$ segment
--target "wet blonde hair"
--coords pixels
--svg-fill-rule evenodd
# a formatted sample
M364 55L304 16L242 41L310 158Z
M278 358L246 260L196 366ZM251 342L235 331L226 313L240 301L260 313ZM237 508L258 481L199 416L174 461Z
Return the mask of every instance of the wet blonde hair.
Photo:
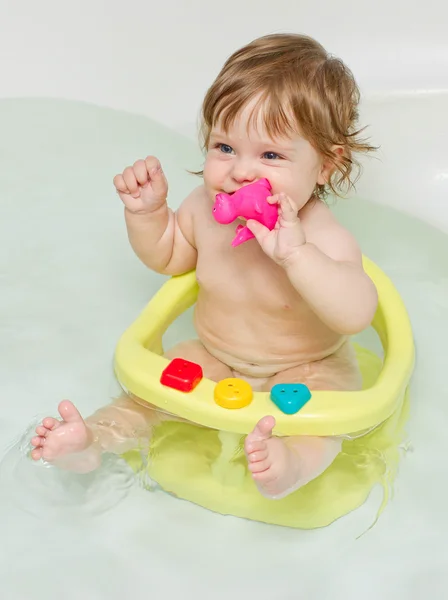
M256 39L231 55L207 92L203 102L201 114L201 140L204 151L208 148L211 130L218 123L226 132L249 101L256 99L250 122L256 126L259 116L267 132L272 138L293 134L299 134L309 141L318 153L333 164L332 174L325 185L317 185L313 195L324 198L330 189L336 195L353 186L352 174L353 166L360 172L360 164L352 157L355 152L367 152L376 149L358 136L363 131L356 129L358 117L359 90L351 72L341 60L330 55L318 42L307 36L296 34L273 34ZM342 155L337 155L332 149L336 144L344 149Z

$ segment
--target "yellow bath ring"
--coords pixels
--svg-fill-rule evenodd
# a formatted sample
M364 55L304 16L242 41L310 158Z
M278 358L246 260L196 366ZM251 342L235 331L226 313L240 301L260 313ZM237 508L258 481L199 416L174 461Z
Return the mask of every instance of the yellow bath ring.
M198 289L194 272L169 279L118 342L115 358L116 376L124 387L135 395L190 422L164 421L154 428L149 455L145 460L138 449L124 456L135 472L143 472L166 491L216 512L274 524L298 528L312 528L325 526L360 506L377 483L383 486L385 503L398 466L399 448L403 441L409 401L407 390L414 366L414 343L409 319L401 298L388 277L370 259L364 258L365 269L378 289L379 303L373 323L383 346L384 358L357 346L356 351L363 379L363 390L355 392L332 392L312 391L311 397L295 414L285 414L272 401L269 393L253 393L247 383L249 404L236 409L228 392L228 381L216 383L202 377L198 384L194 365L179 365L182 372L163 356L162 337L169 325L196 300ZM251 431L258 420L268 413L276 418L275 435L343 435L343 449L329 468L318 478L281 500L269 500L260 494L251 476L243 450L244 435ZM172 374L171 383L189 390L182 392L160 383L161 374L168 367ZM195 378L196 387L187 384Z
M295 414L285 414L272 402L269 392L254 392L250 403L236 410L230 410L215 401L215 391L216 383L205 378L188 394L160 384L160 376L170 361L163 357L162 337L169 325L197 300L198 287L194 271L172 278L165 283L136 320L124 333L118 343L115 356L115 371L118 379L125 389L150 403L187 420L213 429L241 434L248 434L260 418L268 414L273 415L276 420L275 435L303 435L332 436L368 430L385 421L401 405L413 371L415 355L412 331L407 312L399 294L390 280L376 264L364 256L364 268L375 284L378 292L379 303L372 325L378 334L384 351L382 369L373 385L361 391L312 391L312 398Z

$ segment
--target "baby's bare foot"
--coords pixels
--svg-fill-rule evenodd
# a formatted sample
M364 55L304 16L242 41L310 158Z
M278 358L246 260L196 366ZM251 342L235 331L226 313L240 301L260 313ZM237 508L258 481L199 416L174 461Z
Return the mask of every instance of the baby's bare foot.
M278 499L287 495L295 489L300 479L300 458L293 448L288 447L285 439L272 436L272 431L275 425L275 418L267 415L258 422L252 433L247 436L245 442L245 451L248 461L248 467L259 490L264 496L274 499Z
M31 453L32 460L37 460L43 459L49 462L54 462L66 457L80 453L92 446L94 439L91 431L85 423L81 415L72 402L65 400L59 404L58 410L62 420L58 420L51 417L45 418L40 426L36 428L37 436L32 438L31 443L34 447ZM65 467L79 472L91 471L99 465L97 460L92 462L92 456L86 461L86 457L81 457L77 466L76 461L70 460Z

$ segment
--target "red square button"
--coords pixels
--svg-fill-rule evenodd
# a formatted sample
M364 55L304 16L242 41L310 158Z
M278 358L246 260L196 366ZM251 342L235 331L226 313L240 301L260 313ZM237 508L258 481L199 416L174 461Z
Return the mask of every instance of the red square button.
M195 363L179 358L174 358L163 371L161 377L160 382L164 385L178 390L184 392L191 392L203 378L203 372L201 366Z

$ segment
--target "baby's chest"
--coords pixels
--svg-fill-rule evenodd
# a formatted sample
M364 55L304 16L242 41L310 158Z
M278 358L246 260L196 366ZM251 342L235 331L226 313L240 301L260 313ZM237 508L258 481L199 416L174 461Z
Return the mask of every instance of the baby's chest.
M232 304L249 305L267 310L275 310L296 307L303 302L301 297L291 285L283 269L277 265L263 253L256 240L250 240L234 248L231 244L234 228L227 232L219 231L204 244L198 244L198 257L196 271L197 280L202 292L218 301Z

